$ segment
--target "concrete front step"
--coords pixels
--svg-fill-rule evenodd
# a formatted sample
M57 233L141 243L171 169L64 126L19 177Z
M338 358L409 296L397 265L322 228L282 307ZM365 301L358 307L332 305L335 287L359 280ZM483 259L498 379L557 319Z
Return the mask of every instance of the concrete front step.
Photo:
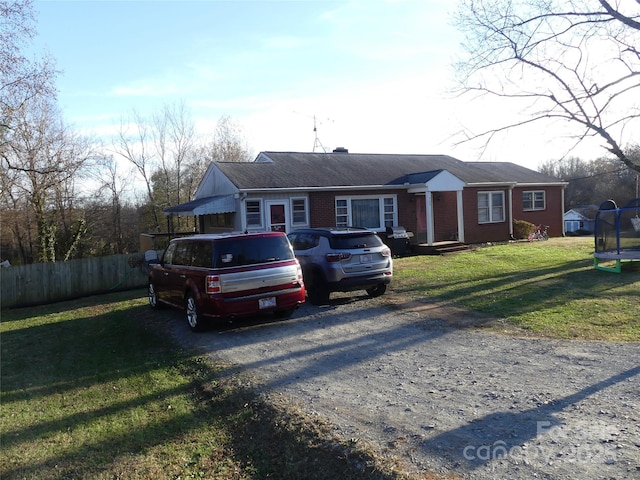
M422 244L415 244L411 246L412 253L420 255L441 255L471 250L470 246L460 242L454 241L446 241L444 242L436 242L432 245Z

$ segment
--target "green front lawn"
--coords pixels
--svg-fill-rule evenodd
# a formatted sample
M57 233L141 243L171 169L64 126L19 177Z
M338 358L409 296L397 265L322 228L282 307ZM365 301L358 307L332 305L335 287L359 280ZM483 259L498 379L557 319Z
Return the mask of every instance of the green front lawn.
M576 338L596 340L640 341L640 262L626 265L621 274L595 270L593 266L593 237L552 239L548 241L520 242L481 248L472 251L443 256L418 256L395 259L392 291L417 299L450 301L470 309L501 318L531 333L560 338Z
M253 479L257 478L328 479L404 478L356 445L344 444L335 439L329 426L310 420L287 404L269 400L257 394L248 378L225 365L214 364L203 355L178 347L163 326L178 313L170 310L155 313L147 304L144 291L106 295L33 308L3 311L0 325L2 389L0 395L1 438L0 475L1 479Z

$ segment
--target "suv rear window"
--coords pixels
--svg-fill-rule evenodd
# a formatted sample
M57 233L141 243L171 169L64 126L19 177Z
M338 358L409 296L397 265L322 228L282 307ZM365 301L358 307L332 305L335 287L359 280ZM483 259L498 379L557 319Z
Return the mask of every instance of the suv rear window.
M353 249L369 247L378 247L384 244L378 235L370 233L365 233L361 234L337 235L329 237L331 249Z
M222 268L233 267L293 259L294 255L286 236L274 236L272 237L262 237L220 240L215 242L214 264L214 268Z

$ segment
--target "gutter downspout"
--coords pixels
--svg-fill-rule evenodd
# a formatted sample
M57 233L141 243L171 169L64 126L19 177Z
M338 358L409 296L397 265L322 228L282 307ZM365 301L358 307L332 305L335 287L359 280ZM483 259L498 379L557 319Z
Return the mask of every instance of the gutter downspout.
M514 238L514 233L513 226L514 222L513 215L513 193L514 185L511 185L508 190L508 200L509 222L509 238L512 239Z
M566 226L564 218L565 193L565 191L566 187L564 185L561 192L561 214L562 222L561 220L562 230L562 238L566 237Z
M463 194L462 196L463 190L456 191L457 209L458 233L458 241L465 244L464 216L463 207Z

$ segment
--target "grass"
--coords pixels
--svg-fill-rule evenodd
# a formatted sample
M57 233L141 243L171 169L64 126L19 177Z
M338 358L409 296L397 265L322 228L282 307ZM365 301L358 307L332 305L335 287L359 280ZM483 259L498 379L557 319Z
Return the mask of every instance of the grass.
M149 311L143 291L114 294L40 307L3 312L1 335L2 390L0 395L1 435L0 478L5 479L187 479L206 478L229 479L278 478L300 479L367 478L406 478L356 444L342 443L333 437L329 426L307 419L294 406L258 393L251 379L227 366L213 364L200 354L177 347L162 331L162 319Z
M412 298L450 301L472 310L507 320L507 323L532 334L565 339L580 339L614 341L640 341L640 263L628 264L620 274L595 270L593 266L593 238L559 238L546 241L510 243L447 256L418 256L395 259L392 291Z
M296 406L270 394L260 394L253 380L229 366L211 363L204 355L178 347L164 328L175 311L151 312L142 291L112 294L32 308L3 311L0 327L2 388L0 394L1 439L0 474L1 479L262 479L322 479L409 478L396 466L357 443L340 441L333 436L331 427L304 415ZM443 257L420 256L397 259L389 299L403 297L451 302L501 319L523 331L551 337L625 341L640 341L639 289L640 268L627 268L620 274L596 271L592 265L591 244L587 239L553 239L547 242L507 244Z

